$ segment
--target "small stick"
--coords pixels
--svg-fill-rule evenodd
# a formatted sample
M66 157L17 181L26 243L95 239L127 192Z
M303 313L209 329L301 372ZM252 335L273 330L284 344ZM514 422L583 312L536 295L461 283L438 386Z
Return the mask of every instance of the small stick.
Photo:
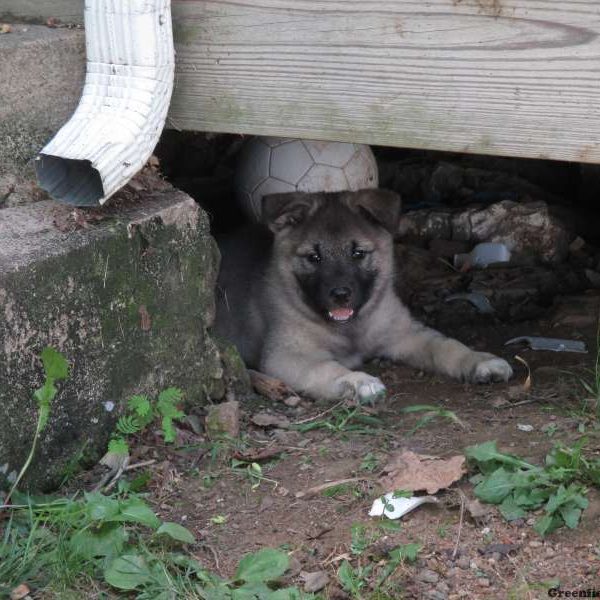
M330 413L346 403L342 401L336 404L323 412L318 414L315 416L294 422L292 425L298 425L307 423L313 421L317 420Z
M336 486L365 480L367 478L361 477L357 477L353 478L350 478L328 482L317 486L312 487L304 491L298 492L294 495L297 498L311 497L323 491Z
M452 555L452 560L455 560L456 556L458 552L459 544L464 520L465 500L464 494L461 493L460 496L461 500L461 504L459 526L457 536L454 548Z
M144 461L126 466L124 470L125 472L129 471L144 467L149 466L157 462L156 459L149 459L151 460Z

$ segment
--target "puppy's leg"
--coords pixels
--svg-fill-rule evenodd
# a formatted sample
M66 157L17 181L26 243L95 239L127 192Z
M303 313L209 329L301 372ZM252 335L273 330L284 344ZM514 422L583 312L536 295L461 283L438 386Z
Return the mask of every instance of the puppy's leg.
M311 354L293 354L284 352L271 354L270 358L263 363L262 370L266 373L283 381L296 391L317 399L324 399L339 400L343 399L352 400L362 404L373 404L385 395L385 387L379 379L363 372L350 370L331 358L325 358L318 360L309 358ZM313 354L320 354L317 350Z
M400 360L416 367L448 375L454 378L477 383L485 383L499 381L507 381L512 375L512 369L506 361L489 353L473 351L463 344L421 324L411 318L407 309L398 301L396 308L388 313L392 316L388 327L380 331L379 343L383 355L394 360Z

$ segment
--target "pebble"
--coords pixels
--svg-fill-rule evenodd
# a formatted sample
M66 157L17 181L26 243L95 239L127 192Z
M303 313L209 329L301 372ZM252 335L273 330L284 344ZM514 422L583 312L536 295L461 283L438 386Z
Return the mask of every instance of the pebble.
M437 590L438 591L444 594L448 594L450 590L450 588L447 583L443 582L445 581L441 581L437 584L436 588Z
M478 581L479 585L480 585L483 587L490 587L490 580L487 578L479 578Z
M425 583L436 584L439 580L439 575L435 572L430 569L424 569L417 574L417 579Z
M465 556L461 556L458 560L456 564L460 569L467 570L470 568L470 561L469 557Z
M546 549L545 556L549 558L550 558L554 557L556 553L554 549L550 547Z
M445 593L441 592L437 590L432 590L427 593L425 597L429 600L448 600L448 595Z
M475 570L477 570L479 568L476 562L477 561L471 560L470 563L470 569Z
M529 542L528 546L532 548L539 548L543 546L543 543L540 541L538 540L534 540Z
M534 525L536 520L535 518L528 518L526 522L527 525L530 526Z
M447 579L452 579L458 576L460 572L458 567L452 567L447 570L446 575Z

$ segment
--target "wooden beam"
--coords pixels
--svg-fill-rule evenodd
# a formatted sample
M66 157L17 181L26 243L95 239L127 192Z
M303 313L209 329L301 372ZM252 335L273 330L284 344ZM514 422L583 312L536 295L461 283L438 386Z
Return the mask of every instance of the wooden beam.
M177 46L176 89L170 112L170 126L177 128L343 140L395 146L600 163L600 2L596 0L284 0L174 0L174 15Z
M359 142L395 146L600 163L600 2L594 0L324 0L172 0L177 54L176 86L168 122L175 129L291 136ZM0 13L77 20L84 0L0 0Z

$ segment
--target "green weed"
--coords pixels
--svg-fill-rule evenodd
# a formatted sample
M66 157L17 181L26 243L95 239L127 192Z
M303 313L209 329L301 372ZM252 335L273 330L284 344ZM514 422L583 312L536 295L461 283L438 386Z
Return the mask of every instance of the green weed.
M583 437L571 448L558 443L546 457L544 466L533 465L515 456L500 452L493 441L470 447L465 450L465 454L479 472L471 481L475 484L474 493L481 501L498 505L501 513L509 521L525 517L532 511L543 509L545 514L536 520L534 529L543 536L563 526L573 529L578 525L582 512L588 506L586 485L600 486L600 459L587 459L582 453L586 441Z
M417 422L413 428L407 432L407 435L413 435L418 430L425 426L434 419L439 418L445 419L460 426L463 430L465 427L464 423L460 420L454 412L434 405L414 405L405 408L400 412L407 413L425 413Z

